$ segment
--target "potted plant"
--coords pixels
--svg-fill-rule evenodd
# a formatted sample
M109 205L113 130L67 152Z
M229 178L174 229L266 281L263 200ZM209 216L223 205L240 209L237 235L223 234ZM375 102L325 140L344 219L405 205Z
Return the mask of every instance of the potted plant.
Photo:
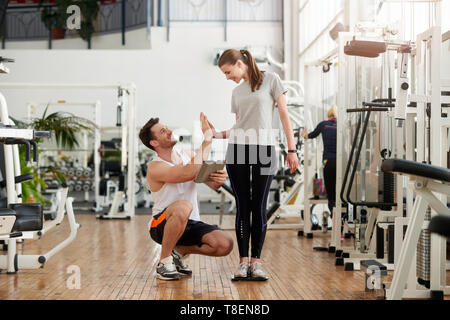
M78 31L79 34L82 39L88 42L88 45L90 49L90 43L93 33L95 32L94 23L97 18L100 8L97 0L77 0L76 3L80 8L81 16L81 25Z
M68 16L67 9L69 6L74 4L74 0L40 0L38 8L41 10L41 19L44 24L51 34L52 39L60 39L64 38L66 31L66 25Z
M16 119L12 119L19 128L31 128L35 130L50 131L58 147L72 150L79 145L77 138L77 134L85 131L92 132L97 127L96 124L89 120L81 117L77 117L70 113L60 112L55 112L47 115L48 105L42 117L33 119L29 122L20 121ZM25 161L25 147L19 144L19 155L21 166L21 174L33 174L33 180L26 182L22 184L22 194L23 202L41 202L43 205L48 204L48 200L40 192L41 188L45 189L47 186L42 178L41 174L50 174L61 183L66 182L64 174L56 167L47 167L44 172L39 172L38 168ZM37 138L36 142L42 142L42 139Z
M72 150L79 145L76 134L85 131L92 132L97 127L95 123L85 118L79 117L67 112L55 112L47 115L48 105L41 118L35 118L27 125L35 130L50 131L55 138L57 146L66 149Z

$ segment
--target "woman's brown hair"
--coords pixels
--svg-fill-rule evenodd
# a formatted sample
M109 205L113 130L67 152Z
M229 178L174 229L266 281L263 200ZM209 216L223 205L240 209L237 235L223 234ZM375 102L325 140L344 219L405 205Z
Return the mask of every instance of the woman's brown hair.
M233 65L239 60L240 60L248 66L249 80L252 92L259 89L262 83L263 79L263 72L259 70L255 60L251 54L248 50L243 50L229 49L224 51L220 57L218 62L218 66L221 67L226 64Z

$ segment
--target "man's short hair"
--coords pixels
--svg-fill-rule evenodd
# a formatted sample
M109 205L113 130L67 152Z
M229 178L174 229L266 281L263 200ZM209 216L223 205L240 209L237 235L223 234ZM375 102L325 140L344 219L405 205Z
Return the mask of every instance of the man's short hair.
M156 138L152 132L151 129L155 124L159 123L159 118L151 118L143 127L140 131L139 136L140 139L143 144L147 147L155 151L155 149L150 145L150 141L156 139Z

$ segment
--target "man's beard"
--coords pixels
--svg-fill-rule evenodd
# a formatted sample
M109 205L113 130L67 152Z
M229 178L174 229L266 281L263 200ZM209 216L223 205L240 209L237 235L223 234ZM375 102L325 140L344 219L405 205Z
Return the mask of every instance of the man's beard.
M168 149L166 148L171 148L175 145L176 145L178 141L176 140L172 141L168 141L164 143L163 148Z

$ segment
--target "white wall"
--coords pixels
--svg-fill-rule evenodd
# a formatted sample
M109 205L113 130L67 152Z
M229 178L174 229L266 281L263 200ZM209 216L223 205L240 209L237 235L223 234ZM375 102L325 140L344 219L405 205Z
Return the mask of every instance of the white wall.
M71 49L79 46L73 39L59 40L55 50L46 50L46 42L31 44L34 47L43 45L42 49L13 49L11 44L2 52L2 56L16 59L15 63L8 64L10 74L0 76L0 82L67 83L120 83L134 82L137 87L137 124L142 125L151 117L159 116L164 124L173 127L181 126L191 129L194 121L198 119L200 112L205 112L218 129L229 129L234 122L234 117L230 112L231 91L235 84L226 80L218 67L213 65L214 49L254 45L267 45L273 47L275 52L280 52L282 47L282 29L280 24L254 24L230 25L228 29L228 42L224 42L224 31L222 26L190 25L172 26L170 42L166 42L166 28L152 28L152 49L132 50L87 50ZM26 103L30 101L67 100L87 101L100 100L102 104L102 126L110 126L116 123L117 92L105 90L82 90L6 89L0 88L8 103L11 116L21 119L26 117ZM130 41L142 41L144 48L147 42L145 28L126 38ZM14 43L15 48L26 48L25 43ZM94 41L98 44L103 41ZM104 43L109 41L106 37ZM70 49L59 50L66 47Z

